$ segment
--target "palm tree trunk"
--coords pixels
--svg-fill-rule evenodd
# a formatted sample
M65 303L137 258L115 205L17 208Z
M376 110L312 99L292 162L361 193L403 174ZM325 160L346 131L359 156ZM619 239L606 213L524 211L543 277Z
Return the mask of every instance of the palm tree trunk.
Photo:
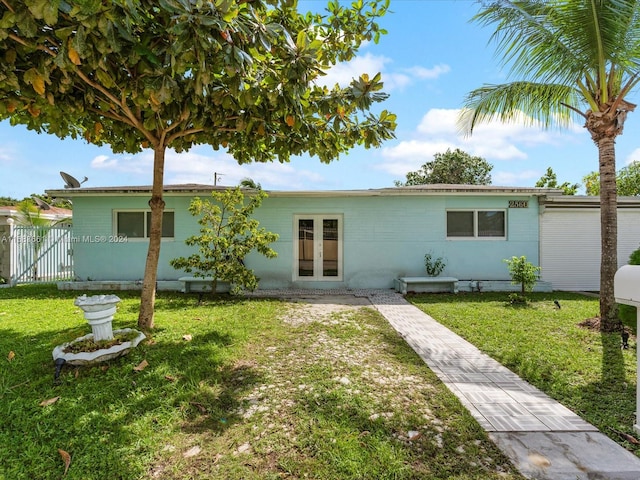
M617 318L617 310L614 293L614 276L618 268L617 259L617 193L615 163L615 137L603 136L597 143L599 154L600 193L601 231L601 257L600 280L600 319L601 331L609 332L615 330L619 325Z
M165 203L163 199L163 186L165 151L165 145L158 145L154 150L154 170L152 191L152 195L149 201L149 205L151 209L151 222L149 236L149 243L142 288L140 310L138 320L138 327L144 330L151 330L154 326L154 311L156 290L157 270L160 252L162 232L162 220Z

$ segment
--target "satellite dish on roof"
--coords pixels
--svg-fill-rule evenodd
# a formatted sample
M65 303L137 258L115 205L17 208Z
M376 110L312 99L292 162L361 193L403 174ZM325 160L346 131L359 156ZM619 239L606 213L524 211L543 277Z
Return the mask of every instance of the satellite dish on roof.
M49 210L51 209L51 205L46 202L38 197L34 196L30 197L32 198L40 210Z
M80 188L81 184L87 181L89 179L85 176L82 182L80 182L74 177L66 173L61 171L60 174L64 181L65 181L65 185L64 188Z

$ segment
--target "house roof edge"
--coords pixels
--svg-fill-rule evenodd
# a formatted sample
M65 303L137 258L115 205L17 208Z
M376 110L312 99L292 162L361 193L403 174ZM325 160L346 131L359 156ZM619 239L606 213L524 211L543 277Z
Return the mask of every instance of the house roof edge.
M296 196L319 197L352 196L382 196L427 195L473 195L482 194L505 195L561 196L563 192L559 189L535 187L516 187L485 185L432 184L428 185L405 187L395 187L357 190L265 190L271 197L292 197ZM56 189L46 190L47 194L54 197L104 196L129 195L149 195L151 191L151 185L139 186L84 187L72 189ZM181 184L177 185L164 185L164 194L189 195L209 193L217 190L221 191L235 187L226 186L199 184ZM251 189L243 189L247 191L254 191Z

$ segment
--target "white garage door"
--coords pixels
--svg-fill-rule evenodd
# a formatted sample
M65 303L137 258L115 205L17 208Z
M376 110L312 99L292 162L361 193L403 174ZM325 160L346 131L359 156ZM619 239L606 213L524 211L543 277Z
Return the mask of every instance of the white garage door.
M599 291L600 274L600 215L599 208L547 208L541 217L540 235L541 263L541 275L543 280L551 283L554 290L585 291ZM626 264L632 251L640 247L640 209L618 209L618 260L619 266Z

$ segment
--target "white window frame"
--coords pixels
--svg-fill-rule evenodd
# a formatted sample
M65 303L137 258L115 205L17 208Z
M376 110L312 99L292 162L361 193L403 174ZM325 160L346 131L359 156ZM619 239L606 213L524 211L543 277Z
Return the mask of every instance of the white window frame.
M293 218L293 281L320 281L327 282L331 281L338 282L343 280L343 248L344 240L343 236L344 226L344 218L343 214L295 214ZM322 230L317 228L318 223L321 227L323 220L338 220L337 269L337 276L326 276L322 275L322 240L321 236ZM314 276L301 276L298 274L299 270L299 221L310 219L314 221Z
M495 208L479 208L475 209L463 208L458 209L447 209L445 216L445 226L446 238L450 240L458 240L502 241L506 240L508 235L507 228L508 224L507 209ZM504 216L504 236L478 236L478 212L502 212ZM448 236L448 212L473 212L473 236Z
M143 237L126 237L128 242L141 242L149 240L149 233L147 230L147 217L152 214L150 209L114 209L113 212L112 224L114 237L119 235L118 232L118 213L144 213L143 222ZM170 237L162 237L160 241L173 241L175 238L175 210L171 209L165 209L163 213L174 213L174 227L173 225L174 236Z

